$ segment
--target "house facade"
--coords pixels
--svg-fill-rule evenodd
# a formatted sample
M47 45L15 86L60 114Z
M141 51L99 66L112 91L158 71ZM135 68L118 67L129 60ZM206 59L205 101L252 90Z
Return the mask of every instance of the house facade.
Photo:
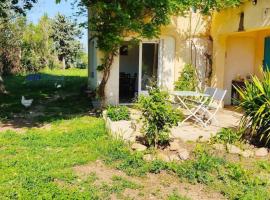
M138 94L145 93L148 85L150 81L156 81L160 87L169 90L174 90L174 84L177 80L185 64L191 64L196 67L202 86L209 85L227 90L228 92L224 103L230 105L232 98L232 83L235 79L239 81L253 75L260 76L262 68L266 69L270 63L270 0L248 0L237 8L228 9L215 13L210 17L203 16L192 10L186 17L172 17L171 24L162 28L160 38L149 40L142 39L141 43L137 45L130 45L128 37L126 41L119 50L119 56L115 57L110 76L106 88L106 99L108 104L130 103ZM96 88L101 80L101 74L95 69L101 62L102 54L95 46L95 41L89 42L89 84L91 88Z

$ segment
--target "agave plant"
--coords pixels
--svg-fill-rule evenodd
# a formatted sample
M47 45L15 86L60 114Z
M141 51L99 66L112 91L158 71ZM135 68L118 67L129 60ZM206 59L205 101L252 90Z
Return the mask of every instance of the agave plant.
M263 72L263 77L264 78L260 79L256 76L252 77L252 81L245 81L246 88L244 89L237 88L239 93L242 98L241 102L239 106L244 112L244 116L243 116L241 125L245 128L247 132L252 138L257 139L261 142L265 143L266 145L269 144L270 138L270 72Z

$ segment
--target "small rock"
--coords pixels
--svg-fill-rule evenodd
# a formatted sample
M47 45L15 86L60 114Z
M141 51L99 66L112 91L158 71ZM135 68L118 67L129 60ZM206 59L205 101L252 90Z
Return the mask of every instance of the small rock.
M213 145L214 149L215 149L219 151L224 151L225 149L225 148L224 144L215 144Z
M166 154L162 153L158 153L157 156L157 158L165 162L170 162L170 159Z
M227 144L227 149L229 153L234 154L241 154L242 150L236 146L231 144Z
M132 150L140 151L144 151L148 148L147 147L143 145L138 143L134 143L131 148L132 148Z
M170 161L179 161L180 159L181 158L177 155L173 154L169 156Z
M246 158L253 157L254 156L254 152L250 150L246 150L244 151L243 151L239 154L242 156Z
M267 148L260 148L255 151L255 156L260 157L264 157L268 155L268 151Z
M190 156L189 157L189 152L185 149L179 149L178 152L178 154L181 160L188 160Z
M155 160L154 159L152 155L151 154L147 154L143 156L143 159L148 162Z
M180 146L177 140L176 140L172 142L170 142L170 148L169 146L170 151L177 151L180 147Z

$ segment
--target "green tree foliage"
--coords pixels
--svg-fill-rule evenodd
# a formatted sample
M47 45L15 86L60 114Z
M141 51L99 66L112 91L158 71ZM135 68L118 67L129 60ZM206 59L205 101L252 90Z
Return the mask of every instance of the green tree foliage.
M10 13L16 13L25 15L25 11L31 9L33 6L37 1L38 0L1 0L0 3L0 18L3 19L7 19L11 17Z
M52 26L52 32L51 37L53 41L53 48L59 59L59 60L63 62L63 68L65 69L67 64L68 68L69 67L75 62L77 56L80 52L81 47L80 42L76 39L80 37L81 33L81 32L76 23L72 21L63 15L60 14L59 13L53 21Z
M188 0L184 1L180 0L176 0L176 1L189 4L189 6L198 10L203 14L210 14L214 11L218 11L231 7L236 7L240 5L243 1L241 0Z
M76 67L82 69L86 69L88 65L88 54L82 49L81 48L77 54L76 59Z
M2 76L3 71L7 68L7 65L11 70L15 65L15 69L18 69L19 52L18 43L16 39L15 39L20 32L15 32L22 27L16 25L15 21L8 22L15 19L18 15L25 15L25 11L31 9L33 5L38 0L22 0L24 1L18 0L2 0L0 3L0 46L0 83L0 93L6 93Z
M19 72L21 69L20 60L21 48L21 36L23 33L25 28L26 22L25 18L16 18L7 22L3 20L0 20L1 24L0 25L0 75L3 74L7 74Z
M54 68L60 66L59 57L65 52L66 59L69 64L76 64L76 67L86 68L88 59L88 57L81 47L80 42L75 36L67 35L70 34L70 30L78 36L79 31L77 27L73 29L74 22L69 21L71 25L65 28L67 29L67 33L62 32L63 37L57 38L52 36L57 35L54 33L59 33L59 27L55 31L53 28L54 23L58 19L50 19L46 14L39 20L38 24L28 23L25 17L15 14L14 17L8 20L0 18L0 91L5 91L3 81L2 74L14 74L20 72L35 72L46 67ZM58 44L65 44L58 48L54 48Z
M23 34L22 45L22 65L25 71L37 71L44 67L48 66L50 58L54 55L51 55L51 50L52 42L49 36L51 32L51 21L46 14L40 20L38 24L36 25L32 23L29 24L26 28Z

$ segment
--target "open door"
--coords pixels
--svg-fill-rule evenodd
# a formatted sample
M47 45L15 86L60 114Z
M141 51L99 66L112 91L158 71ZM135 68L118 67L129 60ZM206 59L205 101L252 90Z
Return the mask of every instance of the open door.
M120 48L120 52L119 59L120 57L119 68L119 103L125 104L134 102L138 94L147 94L148 88L151 84L151 82L156 82L160 87L161 83L161 70L162 62L160 52L161 45L157 40L155 42L143 42L137 45L132 45L128 42L123 43L122 47Z
M159 78L158 80L159 70L159 43L157 42L144 42L140 44L139 67L139 93L142 94L146 94L147 92L148 86L151 85L151 82L155 82L159 85Z
M139 48L140 50L139 44L137 45L132 45L132 44L128 42L124 42L120 49L119 56L119 103L125 104L134 102L138 93L138 83L139 63Z

